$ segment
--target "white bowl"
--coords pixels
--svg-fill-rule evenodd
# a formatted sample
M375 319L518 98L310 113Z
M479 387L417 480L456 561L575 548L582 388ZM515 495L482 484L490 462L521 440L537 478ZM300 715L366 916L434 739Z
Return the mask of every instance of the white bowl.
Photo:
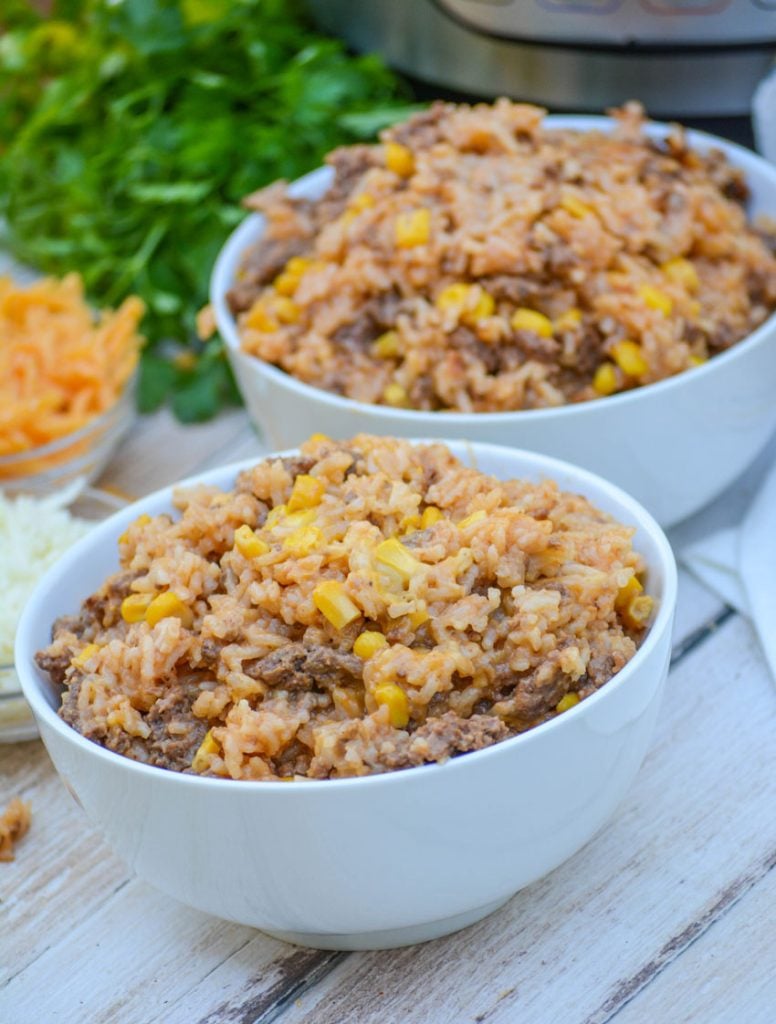
M609 820L637 772L650 740L667 671L676 594L676 569L670 546L654 520L632 499L604 480L567 464L512 449L454 442L449 447L464 461L501 477L552 478L637 528L634 544L647 561L648 589L657 601L657 617L637 655L613 680L571 710L518 737L445 763L356 779L283 783L222 780L161 770L129 760L83 738L59 718L57 689L35 665L34 653L48 642L51 623L58 615L73 611L117 566L117 538L138 514L172 511L170 487L112 516L65 555L43 580L28 604L17 632L16 668L47 748L63 780L120 856L146 881L191 906L301 944L324 948L384 948L438 937L481 918L526 885L548 873L583 846ZM239 470L254 461L209 472L189 481L231 487Z
M248 217L229 238L216 261L211 281L211 300L236 378L250 415L274 448L295 445L316 431L339 439L362 431L395 436L460 438L522 447L577 463L614 481L641 501L664 526L672 525L700 509L721 493L764 447L776 426L776 316L772 316L744 341L697 368L661 382L602 399L557 408L500 413L444 413L397 409L353 401L304 383L268 363L242 352L237 326L225 300L245 251L262 236L265 217L255 214ZM704 133L688 132L690 143L699 150L722 148L732 164L743 169L752 194L750 215L768 214L776 218L776 168L748 150ZM290 188L293 195L316 199L326 192L333 173L327 166L301 178ZM610 118L578 116L549 116L548 127L587 130L612 128ZM669 126L654 124L646 129L653 138L665 136Z

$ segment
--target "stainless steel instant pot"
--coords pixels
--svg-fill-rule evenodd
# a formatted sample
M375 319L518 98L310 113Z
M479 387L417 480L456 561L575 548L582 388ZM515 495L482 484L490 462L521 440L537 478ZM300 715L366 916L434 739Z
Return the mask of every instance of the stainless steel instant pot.
M358 51L380 51L394 67L436 86L481 96L507 95L559 109L597 110L638 97L655 116L738 115L748 113L754 89L776 57L776 0L309 0L320 25L344 38Z

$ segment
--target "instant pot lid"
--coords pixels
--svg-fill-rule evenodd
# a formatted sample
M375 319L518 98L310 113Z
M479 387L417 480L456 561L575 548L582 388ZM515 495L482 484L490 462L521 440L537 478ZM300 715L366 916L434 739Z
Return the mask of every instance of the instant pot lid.
M634 98L640 99L655 117L736 115L749 114L752 94L776 55L776 0L552 0L369 0L309 0L314 15L324 28L343 37L355 50L380 52L395 68L439 87L491 98L500 94L561 109L598 111ZM668 6L681 9L680 14L659 13Z
M420 0L429 3L464 26L476 32L519 42L562 43L572 45L624 46L658 48L668 46L750 46L761 47L768 41L776 44L776 0Z

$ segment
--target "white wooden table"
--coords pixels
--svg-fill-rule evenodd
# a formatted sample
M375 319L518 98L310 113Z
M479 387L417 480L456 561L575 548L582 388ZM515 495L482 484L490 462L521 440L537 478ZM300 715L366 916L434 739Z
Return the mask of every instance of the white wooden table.
M656 735L639 777L614 821L572 860L513 898L501 911L465 931L423 946L388 952L334 953L299 949L182 906L129 875L66 792L39 742L0 747L0 805L16 794L32 802L34 823L13 864L0 864L0 1024L335 1024L449 1024L455 1022L550 1024L772 1024L776 1019L776 768L774 737L776 694L749 624L683 573L671 673ZM184 475L262 451L242 412L200 427L179 427L166 413L141 421L103 480L137 497ZM734 519L746 497L746 481L709 511L706 521Z

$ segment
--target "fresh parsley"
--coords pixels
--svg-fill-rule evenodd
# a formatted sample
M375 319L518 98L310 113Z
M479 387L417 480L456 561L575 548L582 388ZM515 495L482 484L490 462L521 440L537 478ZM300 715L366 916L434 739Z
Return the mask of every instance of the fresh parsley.
M97 305L114 305L131 292L142 296L148 311L143 327L147 338L139 392L141 409L151 410L169 399L181 420L204 420L238 397L219 344L204 346L194 338L195 313L206 300L209 274L219 248L242 216L240 197L277 178L294 178L315 166L333 146L366 137L408 112L402 87L375 56L351 57L340 43L315 31L298 0L59 0L49 18L41 17L29 0L8 0L0 17L0 214L5 220L4 243L20 259L54 275L77 269Z

